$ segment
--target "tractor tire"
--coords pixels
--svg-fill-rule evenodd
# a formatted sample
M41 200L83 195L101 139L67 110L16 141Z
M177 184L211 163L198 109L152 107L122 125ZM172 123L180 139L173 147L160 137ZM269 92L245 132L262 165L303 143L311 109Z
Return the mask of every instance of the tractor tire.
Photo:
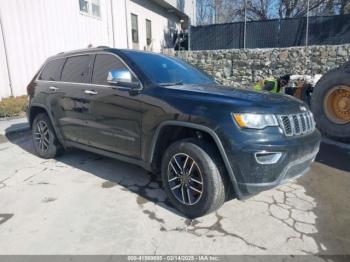
M311 101L311 111L313 112L316 124L321 133L329 137L344 141L350 141L350 69L344 66L330 71L323 76L316 85L313 91Z

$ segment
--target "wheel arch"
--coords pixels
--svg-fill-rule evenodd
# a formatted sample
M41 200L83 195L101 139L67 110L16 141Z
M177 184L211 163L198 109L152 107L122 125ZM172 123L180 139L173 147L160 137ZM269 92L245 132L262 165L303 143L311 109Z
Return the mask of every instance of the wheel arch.
M37 114L38 115L40 113L46 113L48 115L46 108L42 106L40 106L34 105L36 106L31 106L28 111L28 119L30 127L32 127L34 120Z
M44 105L40 104L31 104L30 108L28 110L28 119L30 127L31 128L36 115L40 113L44 113L47 114L51 122L54 129L56 135L60 143L65 147L64 140L59 129L58 128L56 124L56 122L52 116L49 112L48 108Z
M226 171L232 184L234 191L237 197L240 198L241 196L238 186L236 178L234 174L223 146L218 136L215 131L208 127L198 124L179 121L169 120L170 121L165 121L160 124L157 128L153 137L152 140L149 152L149 157L148 161L150 165L154 164L156 153L159 143L162 139L162 132L165 128L170 127L179 127L192 129L194 131L198 131L207 135L214 141L216 149L217 149L223 162L225 166Z

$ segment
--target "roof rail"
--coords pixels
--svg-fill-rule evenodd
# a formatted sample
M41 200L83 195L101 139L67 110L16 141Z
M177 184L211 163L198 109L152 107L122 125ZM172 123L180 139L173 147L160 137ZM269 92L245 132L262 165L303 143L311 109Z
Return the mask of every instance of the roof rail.
M108 46L97 46L97 48L111 48Z

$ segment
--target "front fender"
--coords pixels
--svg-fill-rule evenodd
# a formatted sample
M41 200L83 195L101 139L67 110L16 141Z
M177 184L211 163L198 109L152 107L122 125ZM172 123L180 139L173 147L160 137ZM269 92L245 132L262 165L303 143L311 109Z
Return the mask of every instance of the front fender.
M151 162L152 163L156 147L157 142L159 138L159 135L162 129L167 126L177 126L186 127L198 130L206 133L211 136L215 143L220 153L222 159L225 165L226 170L228 174L234 190L238 198L241 198L241 194L239 190L236 178L231 167L230 163L223 146L218 136L213 129L209 128L209 127L198 124L192 123L173 120L168 120L170 121L165 121L160 124L157 128L153 136L148 156L150 157L147 161L151 166Z

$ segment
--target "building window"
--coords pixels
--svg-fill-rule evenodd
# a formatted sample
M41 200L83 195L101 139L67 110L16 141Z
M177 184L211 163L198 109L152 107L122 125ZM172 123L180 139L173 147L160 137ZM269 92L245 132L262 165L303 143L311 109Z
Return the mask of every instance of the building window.
M101 17L100 10L100 0L92 0L91 4L92 6L92 15L97 17Z
M138 16L134 14L131 14L131 24L132 38L132 42L135 43L139 43L138 30Z
M101 17L101 13L100 0L79 0L79 5L81 13L82 12L90 15L96 17Z
M82 12L88 13L89 11L89 5L88 0L79 0L79 5L81 13Z
M152 42L152 24L150 20L146 19L146 40L147 46L150 46Z

